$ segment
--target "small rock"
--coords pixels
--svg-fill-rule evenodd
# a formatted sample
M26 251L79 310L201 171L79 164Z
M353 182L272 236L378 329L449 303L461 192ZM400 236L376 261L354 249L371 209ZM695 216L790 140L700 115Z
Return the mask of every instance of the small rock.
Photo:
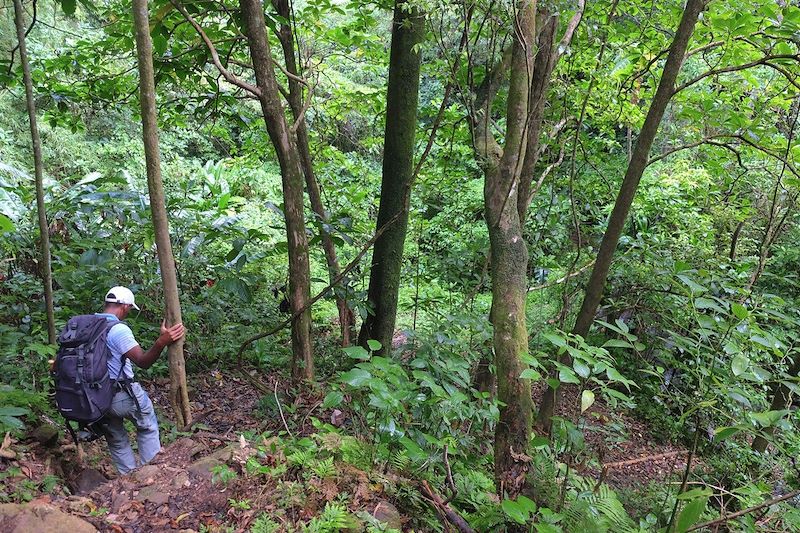
M209 454L208 458L213 458L221 462L226 462L231 460L235 451L238 447L238 443L236 444L231 444L216 451L210 454Z
M59 433L58 429L48 424L43 424L34 430L31 435L36 441L45 446L51 446L56 444L58 439Z
M371 514L376 519L387 524L389 528L401 530L403 525L401 515L395 506L387 501L381 499L377 504Z
M185 472L181 472L175 476L172 482L172 486L176 488L181 488L185 486L189 486L191 483L189 479L189 475Z
M78 476L74 482L73 487L75 493L81 495L86 495L90 493L100 486L106 483L108 480L104 475L97 470L90 468L82 471Z
M91 498L73 495L67 498L66 505L66 510L71 512L80 514L82 513L86 513L95 508L94 502Z
M201 478L211 479L212 475L212 471L214 467L224 464L225 463L211 456L207 456L191 464L187 469L189 473Z
M333 426L340 427L342 423L344 416L343 412L336 408L331 414L330 421Z
M169 499L169 494L162 492L158 487L151 485L141 489L136 497L137 500L142 501L148 501L158 506L168 503Z
M160 470L159 466L147 464L131 472L130 477L139 483L144 484L152 484L157 474L158 474Z
M0 531L11 533L60 533L66 531L73 533L93 533L97 531L91 524L49 505L45 504L0 504Z

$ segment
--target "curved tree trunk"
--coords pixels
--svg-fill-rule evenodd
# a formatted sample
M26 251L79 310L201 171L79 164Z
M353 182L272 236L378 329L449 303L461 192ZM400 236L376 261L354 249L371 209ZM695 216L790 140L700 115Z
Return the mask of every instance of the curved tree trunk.
M596 310L601 300L605 284L615 251L640 180L647 165L648 156L666 108L674 92L675 82L679 73L687 47L700 13L704 7L706 0L688 0L681 20L673 40L659 84L638 138L605 232L598 252L596 261L586 288L583 302L575 323L572 333L586 337L593 322ZM541 402L536 425L544 431L549 432L552 418L558 399L558 390L547 387ZM562 362L572 364L566 355Z
M148 186L158 258L161 272L166 309L166 322L168 326L182 322L175 263L170 238L160 165L160 158L154 76L152 56L152 42L149 30L149 14L147 0L133 0L133 15L136 34L136 45L140 84L140 100ZM184 341L182 339L169 346L168 351L170 379L171 387L170 398L178 428L184 428L190 425L192 421L186 378L183 348Z
M51 345L56 343L56 333L54 315L49 228L47 221L43 185L43 165L41 151L41 143L37 123L32 81L25 40L25 27L23 19L24 11L20 0L13 0L16 30L21 63L23 71L23 77L33 150L37 211L40 234L40 244L41 262L40 269L43 282L47 321L48 341Z
M364 347L370 338L378 341L382 344L381 353L390 351L395 327L403 252L408 222L408 212L413 174L414 141L417 125L417 115L420 69L420 54L413 47L422 41L425 27L423 15L404 0L397 0L394 11L392 38L390 56L382 179L379 209L376 228L381 228L392 221L391 225L378 239L373 250L368 293L368 300L374 312L365 318L357 341Z
M328 223L329 218L322 201L320 189L313 166L309 144L308 133L303 106L302 89L301 84L295 79L288 77L289 93L288 101L295 121L297 146L312 210L323 223L321 238L331 283L338 276L341 270L338 260L335 246L330 234L323 226ZM285 20L281 23L278 37L282 46L286 69L291 75L300 76L294 45L294 35L290 23L292 19L288 0L272 0L272 4L278 13ZM335 295L339 318L343 347L351 345L351 336L354 325L354 313L347 304L345 296Z
M310 269L303 206L303 190L304 178L294 133L289 127L280 98L266 28L263 6L259 0L240 0L244 32L247 38L258 88L261 92L258 96L268 133L276 152L281 170L285 220L287 232L289 263L289 293L292 314L298 318L292 322L291 332L293 357L292 374L295 379L314 380L314 365L311 338L311 311L306 305L310 298Z

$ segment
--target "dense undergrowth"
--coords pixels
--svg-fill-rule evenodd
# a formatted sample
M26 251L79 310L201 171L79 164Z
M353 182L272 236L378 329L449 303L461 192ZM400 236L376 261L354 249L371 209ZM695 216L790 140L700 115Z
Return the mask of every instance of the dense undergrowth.
M694 524L761 503L798 486L799 418L792 405L773 410L770 401L781 386L793 400L800 391L796 369L800 325L796 212L788 200L798 184L790 181L771 195L774 166L751 154L752 170L745 181L715 152L683 153L650 166L643 179L593 330L585 339L564 333L576 313L576 295L594 258L626 159L622 131L599 111L585 147L596 156L580 170L579 188L567 170L556 171L532 204L525 236L531 241L527 319L530 341L523 376L537 386L566 387L568 400L557 416L552 439L536 434L519 460L532 463L528 494L512 500L499 496L493 474L492 440L500 409L493 390L488 241L483 215L483 184L464 125L450 108L446 143L436 144L414 190L399 302L397 345L386 357L373 354L379 347L340 349L335 305L330 295L312 308L320 411L345 413L343 425L314 417L314 430L300 435L291 405L265 393L258 416L287 418L285 430L244 436L259 449L240 471L220 467L213 484L260 483L272 485L276 513L259 515L250 526L254 532L280 531L306 491L320 490L325 481L365 472L417 531L442 531L444 521L419 488L424 480L479 532L518 528L540 532L687 530ZM187 338L187 368L196 374L238 367L237 351L244 339L282 323L287 271L279 170L251 105L229 101L236 116L208 117L199 126L171 108L165 110L162 144L167 197ZM102 107L64 89L40 96L57 325L75 314L97 311L106 288L120 283L132 288L143 311L128 322L145 345L155 337L163 308L136 118L128 105ZM54 419L47 368L56 348L47 344L27 132L17 87L0 95L0 433L21 436L47 418ZM332 55L326 98L309 117L319 177L331 219L326 223L346 264L370 236L377 208L383 79L386 52L366 33L362 44L372 63L355 68ZM643 421L653 442L668 443L692 458L666 474L642 470L637 485L607 480L603 464L632 437L628 420ZM350 509L356 495L341 491L312 517L290 519L297 531L388 530L386 524ZM240 363L264 373L284 375L291 357L287 330L252 343ZM787 501L727 523L733 531L757 531L763 522L775 531L800 529L797 501ZM325 288L328 278L320 242L323 221L307 212L314 290ZM367 266L353 269L342 292L361 320L370 312L365 303ZM63 62L54 34L37 27L32 35L42 64ZM22 491L0 489L0 501L26 501L59 483L49 478L32 482ZM787 216L771 248L764 251L763 240L775 210L770 198L784 199ZM422 121L431 121L440 83L432 77L423 84ZM163 359L140 377L165 376L168 369ZM766 454L750 449L756 435L770 442ZM231 513L258 504L254 501L233 500ZM554 353L569 353L570 364L555 363ZM4 463L0 481L18 475Z

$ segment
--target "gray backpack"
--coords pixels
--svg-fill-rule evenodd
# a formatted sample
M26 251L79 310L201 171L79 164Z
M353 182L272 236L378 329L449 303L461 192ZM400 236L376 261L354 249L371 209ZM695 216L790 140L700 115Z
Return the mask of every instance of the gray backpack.
M53 370L53 377L55 384L55 399L58 410L67 421L67 426L71 434L76 438L70 421L76 421L80 429L89 428L102 419L109 409L115 392L115 382L122 376L126 357L122 356L120 375L113 380L108 371L108 360L111 354L106 342L109 329L120 322L106 320L104 316L90 315L79 315L71 318L59 335L58 340L59 345Z

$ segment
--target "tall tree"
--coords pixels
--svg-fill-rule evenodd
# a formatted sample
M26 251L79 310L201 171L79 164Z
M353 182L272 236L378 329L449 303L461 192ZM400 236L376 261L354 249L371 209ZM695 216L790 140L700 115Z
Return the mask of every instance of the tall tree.
M263 7L259 0L240 0L244 32L247 38L257 85L256 92L269 136L276 151L281 171L289 258L289 294L292 314L297 316L292 325L293 377L312 380L314 376L314 365L311 341L311 321L310 308L306 305L310 298L310 270L307 238L305 228L303 204L303 193L304 177L295 136L287 122L274 70L273 58L268 41Z
M26 32L23 16L24 12L21 0L13 0L18 47L22 68L33 151L38 224L40 232L40 249L41 259L40 272L43 281L46 313L47 319L48 342L52 344L56 343L56 334L54 314L49 227L47 220L43 186L43 167L40 138L37 123L35 102L33 92L33 85L25 40Z
M574 335L586 336L593 322L597 308L600 303L612 260L640 180L648 162L649 153L667 106L675 91L675 82L680 71L688 45L700 13L704 8L707 0L688 0L678 27L672 42L660 80L635 146L605 231L590 278L586 286L584 299L572 331ZM552 418L558 398L558 390L548 387L543 395L537 419L537 424L542 430L550 432ZM569 356L565 353L563 362L569 362Z
M160 164L160 154L154 79L152 42L149 29L149 13L147 0L132 0L139 76L140 101L148 187L159 264L161 272L166 308L166 322L169 327L182 321L175 263L171 245ZM168 353L171 388L170 399L175 414L177 427L182 428L189 426L192 421L186 378L183 348L184 341L181 339L169 346Z
M298 153L305 178L306 186L312 210L322 223L321 240L331 283L337 278L341 270L333 240L328 228L329 216L323 205L320 187L314 169L310 148L308 131L305 116L306 108L303 101L303 91L300 67L295 48L296 35L292 28L293 14L288 0L272 0L273 5L282 20L277 34L283 50L285 66L288 73L288 102L294 118ZM343 346L349 346L351 342L351 331L354 325L354 314L343 295L336 293L335 298L338 311Z
M370 338L379 341L384 352L390 350L395 327L403 252L408 222L408 212L413 176L414 143L416 130L420 72L420 53L415 47L424 38L425 22L423 14L407 0L396 0L394 9L387 92L387 101L380 203L376 225L378 229L390 224L377 240L373 249L368 296L371 312L365 319L360 330L358 341L364 347Z
M492 295L490 319L494 329L493 339L497 377L498 400L503 404L495 434L495 475L499 493L514 499L523 489L528 471L528 464L515 458L527 449L531 430L532 406L530 382L519 378L524 368L521 355L529 349L525 314L528 254L519 213L519 182L526 149L528 117L535 48L536 4L535 0L522 0L518 5L514 21L506 115L505 143L481 154L485 177L484 188L485 216L490 240ZM496 144L486 127L479 127L482 137L477 143L488 148ZM477 122L486 122L487 118L479 118Z
M558 19L544 8L538 11L540 23L537 32L537 5L535 1L521 0L514 10L512 42L467 101L474 150L484 172L485 217L490 240L492 299L490 319L494 329L493 342L497 382L497 396L502 405L495 433L495 474L498 491L513 498L523 490L530 465L519 457L527 448L530 437L533 407L529 380L519 379L525 367L521 357L529 350L525 308L528 283L527 276L528 253L523 231L527 209L542 180L534 181L536 164L541 154L540 140L548 89L554 67L571 42L576 29L582 19L585 3L580 0L557 47L555 42ZM502 81L508 75L509 81L505 119L506 129L502 147L494 138L492 110L494 100Z

